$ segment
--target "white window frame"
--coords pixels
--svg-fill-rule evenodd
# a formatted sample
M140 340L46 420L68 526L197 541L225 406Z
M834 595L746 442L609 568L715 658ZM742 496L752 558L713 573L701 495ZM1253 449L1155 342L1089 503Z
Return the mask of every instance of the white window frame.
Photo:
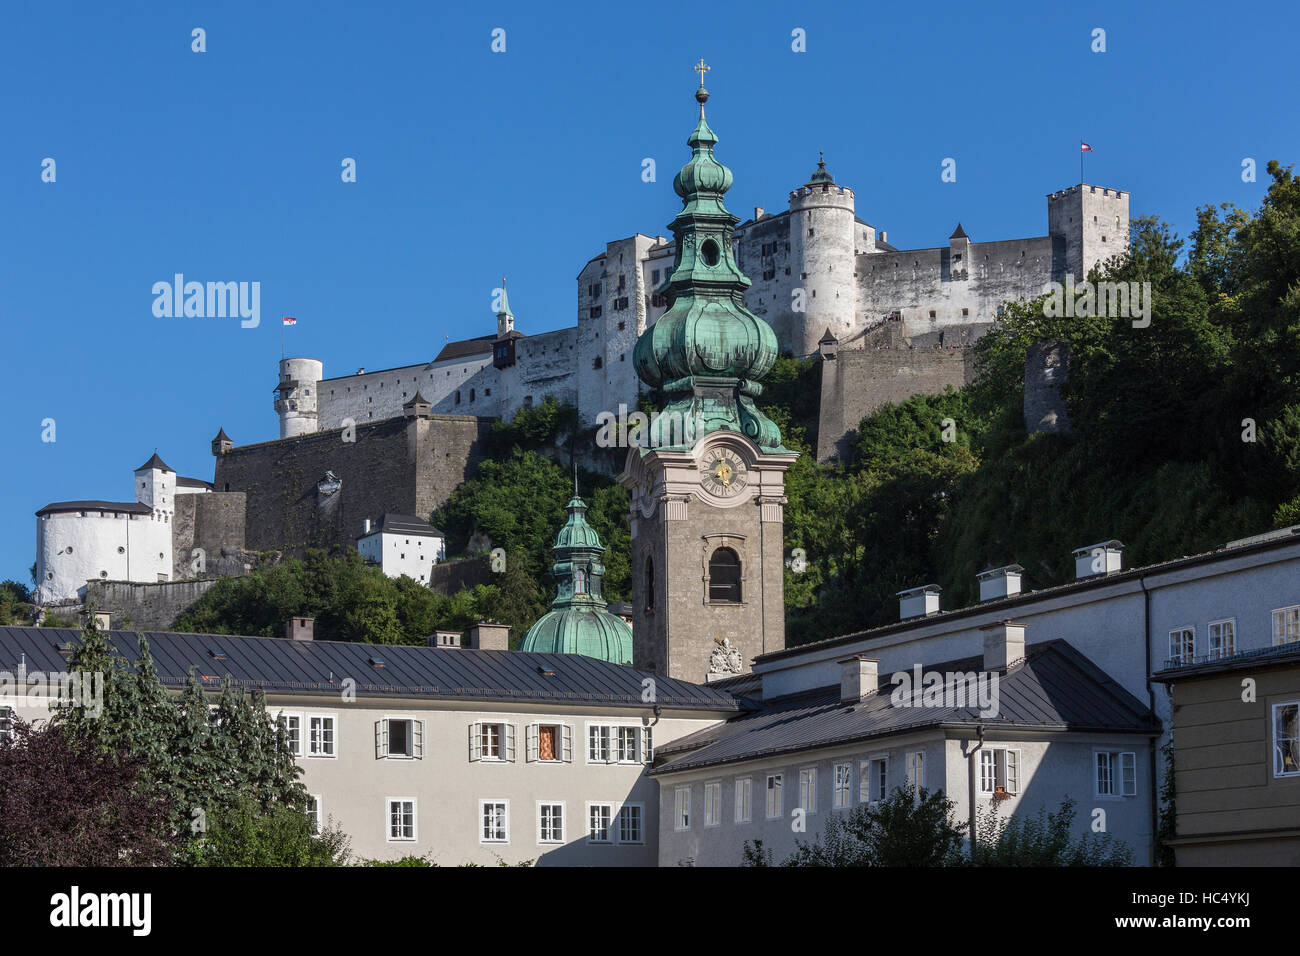
M704 824L705 828L719 826L721 822L721 780L707 781L704 785Z
M832 809L840 810L849 809L852 805L853 783L853 763L849 761L835 762L832 766Z
M319 794L308 794L308 801L314 802L314 811L310 802L306 809L306 814L313 824L313 835L319 836L322 828L324 817L322 807L322 796Z
M1300 640L1300 604L1275 609L1271 612L1272 622L1272 646L1283 646ZM1281 638L1279 641L1279 621L1283 623ZM1295 624L1290 628L1288 624Z
M285 729L286 739L289 743L290 752L296 757L304 757L305 749L306 723L302 712L281 710L276 716L277 722L281 722ZM289 733L288 722L290 718L296 719L297 723L296 740L296 746Z
M777 819L784 817L784 772L776 772L765 774L765 819ZM773 781L777 782L773 788ZM772 797L775 793L775 801Z
M803 809L807 814L816 814L818 769L814 766L801 768L799 772L799 808Z
M376 759L389 759L400 760L423 759L425 740L425 721L408 714L385 714L375 722ZM409 735L411 753L394 754L390 749L390 724L396 721L410 724Z
M516 742L516 725L503 719L490 718L469 723L469 758L471 762L478 762L486 764L499 764L514 763L517 757ZM485 729L489 727L501 727L497 742L497 756L484 756L483 749Z
M564 722L539 720L526 725L526 762L548 765L573 763L573 725ZM540 758L540 730L545 727L557 729L557 753L554 759L544 760Z
M1023 769L1022 751L1018 748L985 746L980 752L980 768L979 772L980 792L987 795L995 794L1000 776L1006 794L1017 795L1020 791L1020 782Z
M307 757L321 759L337 759L339 741L337 713L321 713L317 714L307 713L306 718L307 731L306 735ZM329 721L330 743L330 751L326 752L317 750L315 734L312 723L317 720L321 721L321 741L324 742L325 734L325 721Z
M752 804L753 800L753 777L739 777L734 780L733 822L738 824L752 822L753 816Z
M691 827L691 785L675 786L674 793L674 814L673 819L675 832L681 832L689 831Z
M1190 663L1195 657L1196 638L1194 625L1184 625L1170 629L1169 634L1169 658L1173 661L1182 664ZM1184 643L1181 635L1185 634L1190 634L1190 650L1184 653Z
M1206 650L1209 659L1221 659L1235 654L1235 618L1229 618L1209 622L1207 629L1207 645ZM1215 629L1219 629L1218 639L1219 647L1215 647L1216 638ZM1224 646L1225 625L1227 638L1227 647Z
M642 728L638 725L624 725L615 725L611 739L615 750L616 762L622 764L640 764L644 762L641 756L642 746ZM631 758L624 757L625 750L624 742L625 738L630 738Z
M874 804L886 798L888 792L890 758L888 754L875 754L859 760L859 803ZM883 765L885 772L885 778L883 783L879 785L879 792L873 796L873 790L877 785L875 766L878 762ZM866 791L864 796L863 790L864 786Z
M926 755L924 750L908 751L906 758L906 777L908 790L915 795L926 788Z
M391 796L385 798L385 820L386 842L395 843L407 843L418 842L418 807L416 798L407 796ZM393 804L410 804L411 828L411 837L393 835Z
M615 825L616 815L614 811L614 804L604 801L588 801L586 805L586 817L587 843L593 845L613 845L615 836ZM596 830L593 826L592 812L599 809L604 810L607 815L604 822L605 838L601 839L596 836Z
M586 764L606 764L613 763L615 758L613 724L593 722L584 724ZM597 750L593 748L593 732L597 733L598 739L603 738L603 746L599 749L603 750L604 755L600 756Z
M1094 791L1097 798L1122 799L1137 796L1137 764L1135 751L1096 749L1093 753L1093 765ZM1109 791L1102 791L1102 756L1106 759L1110 787ZM1126 769L1131 769L1132 777L1131 793L1126 776Z
M645 808L643 803L625 803L617 812L614 823L615 835L619 844L624 845L645 845ZM638 839L624 839L624 814L630 811L636 811ZM628 819L633 818L630 813Z
M1298 709L1297 720L1300 724L1300 700L1290 700L1273 703L1270 711L1271 725L1269 734L1273 756L1273 778L1278 779L1286 779L1300 777L1300 767L1293 771L1282 771L1281 751L1279 747L1277 713L1279 709L1293 707ZM1300 741L1297 741L1297 749L1300 749Z
M496 845L509 844L510 820L509 800L503 798L487 798L478 800L478 810L477 828L480 843ZM501 821L501 830L504 835L500 838L487 836L485 832L487 825L485 813L488 806L501 806L503 810Z
M564 843L567 823L567 810L565 801L559 800L536 800L537 840L538 845L559 845ZM559 808L559 836L545 836L542 813L544 807Z

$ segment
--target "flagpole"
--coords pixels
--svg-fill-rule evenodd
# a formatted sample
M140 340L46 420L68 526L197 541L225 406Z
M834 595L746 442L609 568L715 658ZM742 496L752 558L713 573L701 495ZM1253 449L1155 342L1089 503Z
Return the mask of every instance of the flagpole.
M1085 152L1082 147L1083 140L1080 136L1080 146L1079 150L1080 162L1080 183L1083 184L1084 180L1084 161L1083 157Z

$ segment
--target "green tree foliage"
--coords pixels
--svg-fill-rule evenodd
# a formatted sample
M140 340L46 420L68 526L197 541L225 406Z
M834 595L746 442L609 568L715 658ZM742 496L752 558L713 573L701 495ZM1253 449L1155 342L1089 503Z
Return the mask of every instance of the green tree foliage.
M312 821L302 810L280 803L265 810L257 801L244 797L208 816L208 830L187 848L187 863L198 866L252 867L329 867L346 865L350 856L350 839L335 825L329 822L320 833L315 833Z
M31 595L28 589L18 581L6 580L0 583L0 625L25 625L31 622Z
M1086 827L1076 833L1076 801L1067 797L1057 810L1050 813L1044 808L1032 817L1022 815L1014 819L999 815L996 802L979 814L976 825L976 842L970 863L980 866L1017 867L1116 867L1133 865L1132 852L1126 844L1109 834L1094 834Z

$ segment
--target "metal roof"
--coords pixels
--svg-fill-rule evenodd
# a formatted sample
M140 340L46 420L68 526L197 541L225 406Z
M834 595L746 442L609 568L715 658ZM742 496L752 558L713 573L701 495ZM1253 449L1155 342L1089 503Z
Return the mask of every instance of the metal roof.
M150 459L136 469L135 472L154 469L169 472L175 472L166 463L162 461L156 451L155 451Z
M459 358L463 358L492 352L495 339L495 335L489 335L447 343L434 359L435 363Z
M50 503L35 513L39 516L51 513L58 513L88 511L107 511L138 514L152 514L153 509L147 505L137 502L115 502L100 500L79 500Z
M343 679L353 678L358 698L404 698L644 707L642 681L649 676L655 679L655 702L666 710L699 710L723 713L738 711L740 705L729 693L578 655L444 648L150 631L144 633L162 683L176 688L184 684L192 667L207 687L218 688L228 675L235 686L278 694L322 695L340 693ZM63 672L69 666L59 647L80 642L80 629L0 627L0 670L16 671L21 660L28 671ZM105 633L111 645L132 666L139 656L136 632L112 630Z
M385 513L363 538L377 533L404 534L421 536L446 537L443 532L435 528L428 522L416 516L391 513Z
M981 723L987 728L1157 734L1160 724L1147 707L1062 639L1027 646L1025 659L1006 670L999 680L997 716L981 717L978 707L898 707L890 702L894 684L882 673L879 692L855 705L842 704L838 685L774 700L757 710L657 748L659 756L684 755L651 772L667 773L887 736L932 727L973 727ZM923 667L925 672L981 672L981 656Z

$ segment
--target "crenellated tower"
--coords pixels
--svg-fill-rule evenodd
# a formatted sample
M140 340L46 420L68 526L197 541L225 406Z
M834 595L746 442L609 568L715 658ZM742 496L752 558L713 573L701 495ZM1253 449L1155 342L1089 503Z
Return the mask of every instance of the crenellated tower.
M817 353L819 339L828 328L840 339L849 339L856 330L855 234L855 199L853 190L836 184L826 168L823 157L807 183L791 192L789 198L792 259L799 275L793 276L792 302L783 304L791 313L791 347L796 356Z

